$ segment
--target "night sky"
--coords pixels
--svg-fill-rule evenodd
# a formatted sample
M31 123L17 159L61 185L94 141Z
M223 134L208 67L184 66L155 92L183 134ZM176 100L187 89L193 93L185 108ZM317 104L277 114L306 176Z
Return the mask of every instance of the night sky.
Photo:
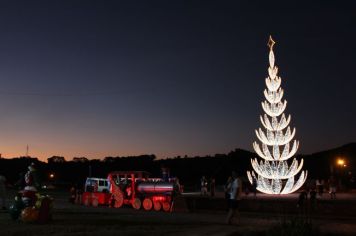
M356 140L356 4L351 1L299 1L286 3L269 1L193 1L74 1L16 1L12 0L0 2L0 151L5 158L25 155L27 143L31 149L29 154L43 160L53 155L60 155L69 160L76 156L85 156L89 158L102 158L106 156L154 154L161 158L178 156L213 155L217 153L226 153L237 148L252 150L252 142L258 139L253 130L260 127L259 115L264 113L259 102L264 100L263 93L268 64L268 53L267 40L271 33L277 43L274 48L279 73L288 103L286 113L292 115L291 125L297 129L297 139L301 141L299 153L306 154L336 147Z

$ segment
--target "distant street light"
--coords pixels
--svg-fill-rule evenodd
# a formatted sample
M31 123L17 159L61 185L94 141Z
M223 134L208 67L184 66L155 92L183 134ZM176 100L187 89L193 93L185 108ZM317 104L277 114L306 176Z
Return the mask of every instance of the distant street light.
M54 178L54 174L52 173L49 175L50 179L53 179Z
M337 160L337 164L342 167L346 167L345 160L340 158L338 159Z

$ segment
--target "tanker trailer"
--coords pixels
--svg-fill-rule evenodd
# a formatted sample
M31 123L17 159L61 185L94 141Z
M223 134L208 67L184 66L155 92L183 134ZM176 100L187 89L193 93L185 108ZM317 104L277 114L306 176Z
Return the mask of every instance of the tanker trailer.
M167 212L171 210L172 201L175 194L178 193L178 187L175 183L159 181L157 182L149 181L145 181L147 182L142 182L137 184L137 195L143 200L142 205L144 209L148 211L152 209L152 207L155 211L159 211L162 209Z

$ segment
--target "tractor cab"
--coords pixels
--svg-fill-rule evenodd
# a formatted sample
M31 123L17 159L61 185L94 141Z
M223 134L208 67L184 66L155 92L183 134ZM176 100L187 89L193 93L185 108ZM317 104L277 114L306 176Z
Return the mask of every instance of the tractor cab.
M82 195L82 201L84 205L89 206L107 205L111 197L110 188L111 183L107 180L109 179L102 178L98 178L88 177L85 182L84 189L84 191Z
M136 188L137 184L148 180L150 173L145 171L116 171L114 172L110 172L108 175L108 179L111 184L110 188L110 192L113 193L115 188L119 188L119 190L123 193L125 198L134 198Z
M89 177L86 179L85 186L85 192L109 192L110 187L110 183L107 179L101 178L93 178Z

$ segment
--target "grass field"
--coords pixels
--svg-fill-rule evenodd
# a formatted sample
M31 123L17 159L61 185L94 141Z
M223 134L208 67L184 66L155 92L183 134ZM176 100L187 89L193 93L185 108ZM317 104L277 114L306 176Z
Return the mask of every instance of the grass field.
M241 221L238 226L234 225L232 226L224 224L226 213L223 211L219 211L206 209L183 213L146 212L142 210L137 211L130 208L113 209L105 207L100 207L96 208L73 205L67 202L67 193L63 192L53 192L52 194L55 200L52 222L44 225L28 224L18 221L11 221L7 211L0 211L0 235L32 236L49 235L57 236L64 235L82 235L99 236L122 235L185 235L183 236L193 235L280 235L278 230L273 229L282 225L283 221L287 221L298 218L303 220L306 218L295 214L282 214L266 212L251 211L243 211L241 214ZM344 215L340 212L335 212L339 214L319 215L317 214L310 217L313 228L318 234L337 235L356 235L356 216L352 217L350 214ZM298 230L307 227L298 225L299 228L293 230L300 234ZM290 204L295 203L291 200L290 200Z

